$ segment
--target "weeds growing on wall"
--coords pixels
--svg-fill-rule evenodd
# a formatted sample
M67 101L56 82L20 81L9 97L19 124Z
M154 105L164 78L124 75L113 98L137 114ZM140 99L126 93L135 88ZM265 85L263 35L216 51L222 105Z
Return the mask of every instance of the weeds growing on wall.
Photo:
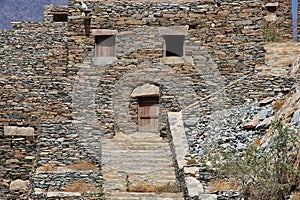
M220 167L220 173L228 177L234 177L240 187L242 195L244 199L256 199L260 200L271 199L277 200L284 199L287 195L300 190L300 164L299 133L283 126L280 122L275 122L272 127L272 136L265 146L258 146L256 142L248 148L243 156L239 157L234 157L234 152L222 155L225 161Z
M268 22L263 24L263 31L264 41L267 42L275 42L279 40L281 36L280 32L279 31L278 24L274 25L275 24L269 23Z

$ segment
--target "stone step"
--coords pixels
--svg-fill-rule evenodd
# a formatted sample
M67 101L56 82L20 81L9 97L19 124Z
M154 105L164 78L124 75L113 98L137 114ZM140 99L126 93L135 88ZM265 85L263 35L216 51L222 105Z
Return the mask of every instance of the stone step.
M182 194L180 193L159 193L161 194L153 193L148 193L130 192L112 192L114 193L110 193L103 195L107 198L105 199L109 200L107 199L114 200L112 199L117 200L137 200L135 199L142 200L182 200L184 199Z
M144 144L143 145L137 144L126 144L126 143L121 145L117 144L116 144L112 146L105 147L105 149L114 150L118 150L116 149L123 150L154 150L161 150L170 149L169 145L167 144L168 145L151 144L152 145Z
M164 150L148 151L150 150L111 150L104 148L102 150L102 154L107 155L127 155L132 155L136 154L138 157L138 155L143 156L144 154L144 157L151 156L151 155L158 156L162 156L164 155L171 156L171 153L169 149L169 152Z
M102 142L102 155L103 189L106 199L182 199L182 193L176 194L172 196L164 196L154 193L136 193L126 192L129 188L129 186L134 187L154 187L154 189L161 184L169 186L169 184L176 184L175 170L173 164L171 150L168 141L161 138L156 134L134 134L130 135L118 134L112 139L104 139Z
M159 185L164 185L168 186L170 184L176 184L176 182L174 180L173 182L169 180L164 180L166 181L149 181L145 182L139 181L131 181L127 183L128 182L122 183L124 182L116 182L118 181L110 182L105 182L103 183L104 191L108 192L112 190L127 191L127 190L129 186L134 188L135 187L139 188L140 187L155 187Z
M104 153L103 153L102 157L103 161L108 160L112 160L110 159L117 160L131 160L132 162L139 161L147 161L149 162L167 160L172 160L171 155L170 153L165 155L166 154L155 153L157 152L145 153L139 153L141 152L126 154L126 156L124 159L124 154L117 154L110 152L112 151L108 151Z
M120 166L130 166L134 164L136 166L146 166L144 165L150 166L154 166L152 167L159 166L168 166L173 167L173 161L170 159L158 159L160 158L152 159L151 158L146 160L147 159L140 160L137 158L130 160L127 159L127 160L123 158L124 159L116 159L112 157L111 158L107 157L109 158L103 159L102 163L105 164L114 164Z
M175 171L174 173L173 169L170 169L166 170L166 169L162 171L157 171L150 173L138 172L129 172L131 173L124 171L117 171L117 173L114 169L114 171L103 171L103 177L113 177L113 176L117 177L121 176L120 177L124 176L126 177L128 175L134 177L150 177L148 176L154 177L156 178L157 176L162 177L162 176L167 177L175 175Z
M125 173L117 173L119 174L112 173L108 173L110 172L103 174L103 178L106 179L112 179L116 178L125 179L127 176L128 175L132 177L141 177L143 175L144 177L148 177L150 178L154 176L152 175L158 175L162 178L160 179L165 179L170 178L176 176L173 174L169 174L171 173L167 172L164 174L161 172L158 173L145 175L144 173L140 174L142 173L133 173L129 174Z
M130 173L137 172L147 174L158 174L169 173L173 172L174 174L174 170L169 167L159 167L155 168L151 167L144 166L146 167L137 167L131 166L129 167L119 167L109 168L114 171L116 171L113 173ZM103 170L103 173L107 173L110 171L106 170ZM161 171L159 170L164 171L163 173L158 171Z
M157 144L165 145L169 145L169 143L167 141L163 140L151 140L153 139L149 140L115 140L111 139L111 141L107 143L107 141L103 141L102 143L103 145L107 144L111 145L109 144L116 144L120 145L123 144L140 145L159 145Z

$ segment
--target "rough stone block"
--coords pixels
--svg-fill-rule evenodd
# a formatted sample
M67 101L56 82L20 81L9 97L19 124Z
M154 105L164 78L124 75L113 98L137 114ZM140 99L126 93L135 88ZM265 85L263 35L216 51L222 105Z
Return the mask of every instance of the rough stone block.
M34 128L30 127L25 127L9 126L4 126L4 135L13 136L34 136Z
M185 180L188 191L188 195L191 197L194 197L204 193L203 185L194 177L186 177Z
M27 180L25 181L23 180L18 179L13 181L10 183L10 190L27 190L29 186L29 181Z
M199 196L199 199L204 200L217 200L217 195L213 194L203 194Z

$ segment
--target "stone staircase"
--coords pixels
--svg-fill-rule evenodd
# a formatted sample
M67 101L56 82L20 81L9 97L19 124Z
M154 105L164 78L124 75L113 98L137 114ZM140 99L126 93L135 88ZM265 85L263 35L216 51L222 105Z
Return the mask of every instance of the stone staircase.
M107 138L102 138L102 169L104 182L103 183L104 199L175 199L183 199L183 193L179 191L179 187L176 180L175 173L175 169L173 165L172 156L168 141L163 139L154 133L137 133L128 135L119 133L111 139Z

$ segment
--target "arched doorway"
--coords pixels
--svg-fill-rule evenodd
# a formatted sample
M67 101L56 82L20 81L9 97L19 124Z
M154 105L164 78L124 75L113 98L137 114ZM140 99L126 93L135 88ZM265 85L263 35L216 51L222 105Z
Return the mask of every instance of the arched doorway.
M159 128L159 117L160 113L159 98L159 87L156 86L151 84L145 84L134 89L131 95L133 98L137 98L138 100L138 126L139 132L158 132Z

